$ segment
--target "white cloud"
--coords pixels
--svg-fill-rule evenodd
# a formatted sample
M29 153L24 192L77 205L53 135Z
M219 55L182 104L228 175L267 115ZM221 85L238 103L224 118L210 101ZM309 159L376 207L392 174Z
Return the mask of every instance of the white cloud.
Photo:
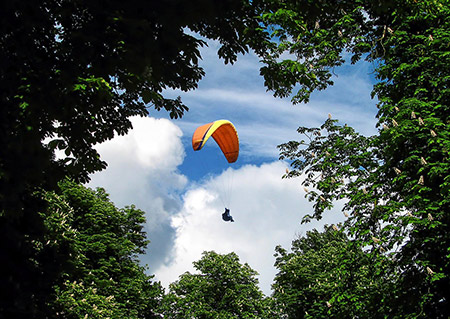
M156 279L161 281L164 286L178 279L178 276L187 271L193 271L192 262L200 259L203 251L213 250L219 253L237 253L242 263L247 262L252 268L259 272L260 285L266 294L270 294L270 287L276 271L273 265L275 260L273 256L275 246L280 245L288 249L296 234L301 234L317 226L317 223L302 225L300 223L302 216L307 213L311 213L311 204L305 199L300 186L301 178L286 180L281 178L287 166L282 162L274 162L260 166L247 165L235 171L229 169L221 175L191 189L185 194L183 206L179 213L172 217L172 225L176 230L176 237L174 243L174 255L171 263L163 266L156 270ZM224 191L223 186L231 177L233 181L233 190L231 210L235 223L225 222L220 218L224 208L219 198ZM327 214L327 218L322 222L335 223L342 219L342 214L337 215Z
M186 177L177 171L177 166L181 164L185 155L184 148L181 142L182 131L168 120L138 117L131 118L133 128L126 136L117 136L113 139L95 146L102 158L109 164L105 170L92 175L88 187L104 187L110 195L113 202L119 207L133 204L146 212L147 224L146 230L151 241L149 249L152 254L152 259L146 261L152 266L156 266L169 258L170 251L174 232L170 225L170 216L179 210L180 202L179 193L183 191L187 181Z
M150 272L156 274L156 280L160 280L165 286L178 279L179 275L192 269L192 262L200 259L203 251L213 250L219 253L236 252L240 257L242 262L248 262L251 267L259 272L260 285L266 294L270 294L270 286L275 273L273 252L276 244L288 248L296 234L301 234L318 225L318 222L300 226L302 215L311 212L311 205L305 198L300 186L301 179L284 180L280 177L285 173L286 164L282 162L275 162L259 166L247 165L237 170L228 169L221 174L202 182L188 181L177 169L184 159L185 153L181 140L182 134L180 129L167 119L132 118L133 128L126 136L117 136L113 140L100 144L97 148L102 158L108 162L108 169L93 175L88 187L105 187L115 204L120 207L133 204L146 212L148 236L151 242L148 253L142 257L143 262L150 265ZM235 220L233 224L221 220L224 205L228 205ZM342 215L337 216L330 214L324 222L336 222Z

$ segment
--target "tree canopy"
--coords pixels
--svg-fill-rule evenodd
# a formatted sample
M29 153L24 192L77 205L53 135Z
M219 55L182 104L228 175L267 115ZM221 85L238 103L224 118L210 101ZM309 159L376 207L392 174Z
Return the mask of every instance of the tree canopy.
M325 230L321 234L318 230L308 231L305 236L294 239L290 252L280 246L276 247L276 259L275 266L278 271L274 279L273 290L273 297L281 312L289 318L384 318L392 313L391 305L386 301L395 300L394 280L387 271L390 265L388 260L382 265L373 262L373 258L368 254L356 243L348 238L339 228L341 226L325 226Z
M293 169L287 177L294 177L306 172L305 184L315 188L306 195L315 202L313 218L320 218L336 199L347 199L344 209L349 217L345 224L347 231L363 245L370 246L380 262L387 256L396 261L395 271L401 272L399 295L404 301L399 313L404 317L444 317L448 315L450 269L448 250L450 246L449 227L450 220L448 182L450 176L448 134L450 100L448 63L449 25L449 4L445 1L339 1L335 7L316 1L304 10L300 10L296 3L287 1L284 9L268 15L268 19L280 24L276 31L282 40L276 51L278 55L286 49L299 58L292 63L312 80L303 85L294 100L306 100L313 89L321 89L330 84L332 68L343 63L343 55L350 51L353 62L362 57L372 62L377 81L372 94L378 98L378 120L379 134L371 137L362 136L346 125L342 126L330 118L319 128L299 128L298 132L308 138L300 142L293 141L280 146L281 158L292 160ZM284 63L273 60L273 67L282 72L291 72ZM293 86L286 81L281 87L289 93Z
M257 284L258 280L254 277L258 274L247 264L240 264L238 256L234 253L223 255L212 252L204 252L202 258L193 264L198 273L187 272L181 275L179 280L170 285L168 294L165 296L164 313L165 318L270 318L270 311Z
M47 302L43 296L50 293L66 270L65 265L70 259L65 247L68 243L58 234L59 241L54 250L47 248L36 251L35 243L42 243L49 234L46 217L41 214L48 206L60 212L59 206L52 206L37 193L58 190L57 184L65 175L79 182L87 182L89 174L107 167L92 146L122 134L131 128L130 116L136 115L147 116L150 108L167 111L172 118L181 117L188 108L179 98L171 99L163 95L164 89L180 89L185 91L195 89L204 72L199 65L201 47L206 45L205 38L220 42L218 54L227 63L234 63L238 55L252 49L261 54L264 50L266 34L255 17L262 6L259 2L238 0L222 1L208 0L190 1L92 1L52 0L35 3L14 0L0 3L0 85L2 89L0 94L0 243L7 270L0 276L2 286L11 288L14 294L2 294L1 311L31 316ZM92 287L79 287L79 283L66 286L78 294L90 292ZM103 257L107 260L118 257L109 248ZM125 225L116 225L111 234L121 231ZM57 149L65 154L64 158L55 158ZM76 211L82 217L85 211Z
M163 292L159 284L152 281L152 276L146 274L146 269L139 264L138 254L142 254L148 242L142 228L145 221L144 212L132 206L119 209L109 200L108 195L103 189L92 190L67 180L59 184L60 192L42 192L40 196L48 203L46 209L39 212L42 222L33 227L41 227L46 231L25 233L24 238L17 238L17 242L1 242L12 247L2 247L3 269L10 276L2 284L2 296L0 306L0 313L6 318L40 318L49 317L82 318L86 316L90 318L150 318L157 317L157 311Z
M163 90L168 88L186 91L195 89L204 72L198 63L201 58L199 49L207 43L203 39L217 40L220 44L218 54L227 63L233 63L239 54L252 49L262 55L267 36L255 18L261 6L258 1L231 0L227 1L201 0L188 2L175 0L166 2L148 1L81 1L57 0L42 1L32 5L28 2L12 0L1 4L0 59L0 99L2 106L0 113L0 210L20 209L22 198L28 189L38 186L51 187L65 174L81 182L86 181L89 174L106 166L92 146L111 138L116 134L123 135L132 127L128 117L135 115L147 116L150 108L167 110L172 118L181 117L188 108L179 98L172 99L163 97ZM65 151L65 159L54 159L54 150Z

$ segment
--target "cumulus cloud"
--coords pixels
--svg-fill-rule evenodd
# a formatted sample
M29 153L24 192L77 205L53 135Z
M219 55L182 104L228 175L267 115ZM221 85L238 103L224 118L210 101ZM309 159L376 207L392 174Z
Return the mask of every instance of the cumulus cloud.
M126 136L117 136L113 139L95 146L102 158L109 164L105 170L92 175L88 187L104 187L110 195L113 202L119 207L134 204L139 208L145 211L147 220L146 231L151 242L148 248L152 258L144 258L152 270L170 258L170 252L175 233L170 224L172 215L178 211L181 205L179 193L183 191L188 179L176 169L182 162L185 155L184 148L181 141L182 133L180 129L168 120L145 117L131 117L133 128Z
M146 212L147 222L146 229L151 242L148 252L141 259L166 287L186 271L193 271L192 262L200 259L203 251L213 250L219 253L236 252L240 257L242 262L246 262L259 273L260 286L266 294L270 294L270 286L275 273L273 252L276 244L288 248L295 237L318 225L314 223L303 225L299 224L303 215L311 212L311 204L305 199L300 186L301 178L286 180L281 178L287 168L286 163L278 161L261 165L246 165L238 169L229 168L220 174L201 181L188 181L186 177L178 171L178 167L184 160L185 150L181 140L182 134L181 130L169 120L137 117L132 118L133 128L126 136L118 136L107 142L97 145L97 149L108 165L107 169L91 176L90 187L105 187L115 204L120 207L133 204ZM225 206L229 206L235 223L226 223L220 218ZM340 217L330 214L324 222L329 223L337 222Z
M174 255L171 263L162 266L156 270L156 279L161 281L164 287L177 280L178 276L187 271L193 271L192 262L200 259L203 251L213 250L219 253L224 253L236 252L240 258L241 262L246 262L259 273L260 286L265 294L270 294L270 287L276 271L273 265L275 260L273 256L275 246L281 245L289 250L291 242L295 237L317 226L317 222L301 226L300 222L305 213L311 213L311 204L304 197L300 186L301 178L288 180L280 178L285 172L286 164L282 162L274 162L258 166L248 165L236 170L228 169L219 176L210 179L186 192L183 198L183 205L180 211L172 217L172 225L176 231L174 246ZM224 210L221 198L224 194L224 187L229 179L233 180L231 203L231 215L235 218L235 223L225 222L220 218ZM328 214L324 223L335 223L342 219L342 214L338 215Z

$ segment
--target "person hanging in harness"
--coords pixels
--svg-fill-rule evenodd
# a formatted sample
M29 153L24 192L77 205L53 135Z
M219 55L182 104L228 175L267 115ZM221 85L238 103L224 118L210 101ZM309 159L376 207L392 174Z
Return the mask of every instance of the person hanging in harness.
M230 212L228 208L225 208L225 212L222 215L222 219L225 221L229 221L234 222L233 218L230 214Z

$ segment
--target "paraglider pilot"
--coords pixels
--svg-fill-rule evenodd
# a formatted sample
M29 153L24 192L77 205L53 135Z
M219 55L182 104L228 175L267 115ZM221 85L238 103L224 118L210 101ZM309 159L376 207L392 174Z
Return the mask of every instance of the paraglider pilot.
M225 212L222 215L222 219L225 221L229 221L234 222L234 221L231 215L230 216L230 212L228 208L225 208Z

